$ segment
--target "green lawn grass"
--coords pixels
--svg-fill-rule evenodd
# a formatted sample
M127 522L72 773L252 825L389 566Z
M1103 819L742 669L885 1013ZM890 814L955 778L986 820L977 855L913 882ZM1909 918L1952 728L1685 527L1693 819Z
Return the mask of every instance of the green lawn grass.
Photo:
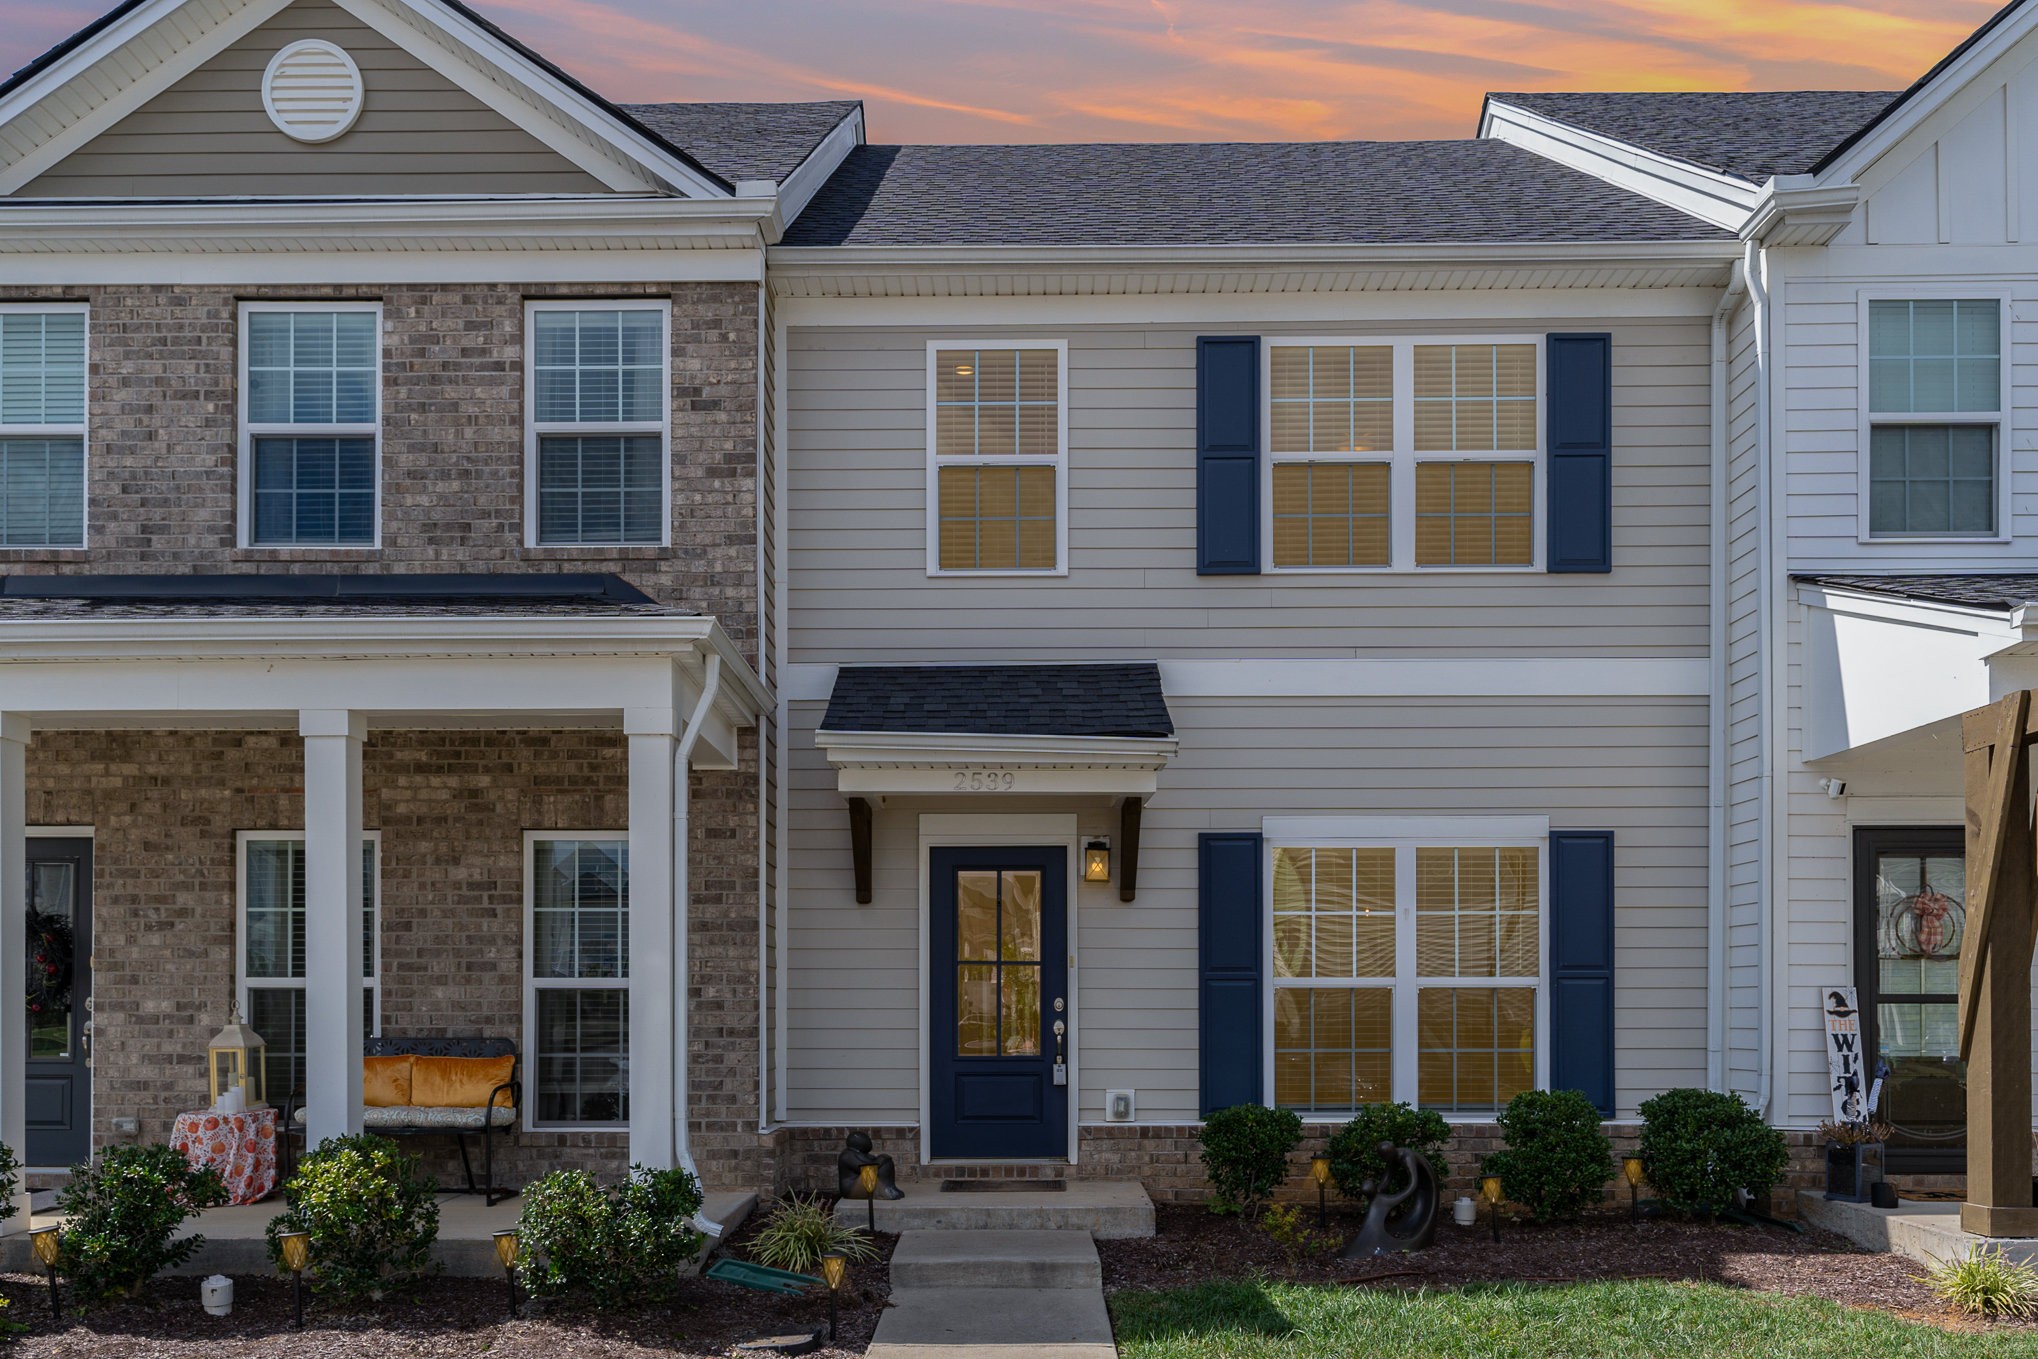
M1122 1359L1524 1359L1885 1359L2038 1359L2038 1332L1956 1334L1885 1314L1841 1307L1828 1301L1656 1281L1611 1282L1563 1286L1497 1285L1415 1292L1398 1289L1230 1281L1174 1290L1115 1294L1111 1306Z

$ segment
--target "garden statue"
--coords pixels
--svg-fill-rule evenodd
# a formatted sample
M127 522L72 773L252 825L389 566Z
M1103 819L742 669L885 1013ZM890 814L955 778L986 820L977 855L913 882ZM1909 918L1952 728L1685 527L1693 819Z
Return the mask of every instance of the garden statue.
M1392 1167L1397 1161L1408 1183L1399 1192L1387 1193L1387 1176L1365 1182L1361 1190L1371 1199L1361 1230L1341 1254L1341 1259L1354 1260L1423 1249L1433 1245L1442 1200L1440 1184L1433 1168L1419 1152L1384 1141L1378 1145L1379 1153Z
M845 1147L838 1160L838 1194L845 1199L863 1198L864 1194L860 1186L860 1176L864 1166L876 1166L879 1196L889 1201L906 1197L895 1183L895 1164L890 1155L872 1155L872 1140L868 1134L860 1131L848 1135Z

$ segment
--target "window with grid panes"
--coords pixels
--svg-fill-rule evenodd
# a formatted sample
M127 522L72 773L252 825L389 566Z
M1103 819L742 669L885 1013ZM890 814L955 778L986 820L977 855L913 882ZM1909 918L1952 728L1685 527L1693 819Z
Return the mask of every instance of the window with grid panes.
M1530 848L1416 848L1417 1101L1425 1107L1451 1111L1493 1111L1535 1084L1535 1001L1540 972L1540 898L1538 852Z
M1060 498L1066 451L1062 446L1061 351L1050 347L976 348L939 347L932 352L934 564L942 572L1052 572L1060 567Z
M618 837L535 839L530 841L529 966L526 1000L529 1060L534 1074L533 1126L624 1126L628 1120L629 901L627 836Z
M2001 302L1991 299L1950 300L1876 300L1869 302L1869 537L1994 537L1998 534L2000 429L2003 412Z
M306 906L304 842L301 834L248 835L241 839L242 923L240 962L243 1013L250 1027L264 1039L267 1067L266 1078L272 1099L307 1091L305 1061L306 989ZM363 842L363 1019L365 1035L378 1033L379 978L375 962L379 900L376 840Z
M0 547L83 547L85 530L86 313L81 307L44 310L0 308Z
M1527 566L1534 562L1535 457L1538 444L1537 347L1531 344L1415 345L1412 358L1415 467L1415 559L1417 566ZM1437 457L1490 452L1493 458Z
M534 512L533 541L539 545L656 545L666 536L667 413L666 314L662 307L532 305L530 312Z
M250 305L244 312L247 536L253 546L372 546L376 540L379 415L379 312L370 305L288 308Z
M1391 455L1394 448L1393 349L1387 346L1273 346L1269 353L1270 430L1273 562L1277 566L1384 566L1391 563Z

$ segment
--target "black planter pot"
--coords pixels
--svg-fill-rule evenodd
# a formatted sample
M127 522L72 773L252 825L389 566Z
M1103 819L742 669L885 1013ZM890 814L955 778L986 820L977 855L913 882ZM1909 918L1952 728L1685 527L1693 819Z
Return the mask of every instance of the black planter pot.
M1828 1144L1826 1148L1826 1194L1829 1199L1857 1202L1869 1202L1873 1185L1884 1179L1884 1145L1880 1143L1866 1143L1847 1146Z

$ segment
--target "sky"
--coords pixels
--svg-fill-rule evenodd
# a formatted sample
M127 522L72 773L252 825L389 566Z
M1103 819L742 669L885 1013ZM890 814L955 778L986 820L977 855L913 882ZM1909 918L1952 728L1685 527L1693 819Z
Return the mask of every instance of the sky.
M872 142L1219 141L1471 137L1483 92L1489 90L1902 89L1990 15L1998 0L1217 0L470 0L491 19L615 101L865 99ZM19 67L115 0L0 0L0 70Z

